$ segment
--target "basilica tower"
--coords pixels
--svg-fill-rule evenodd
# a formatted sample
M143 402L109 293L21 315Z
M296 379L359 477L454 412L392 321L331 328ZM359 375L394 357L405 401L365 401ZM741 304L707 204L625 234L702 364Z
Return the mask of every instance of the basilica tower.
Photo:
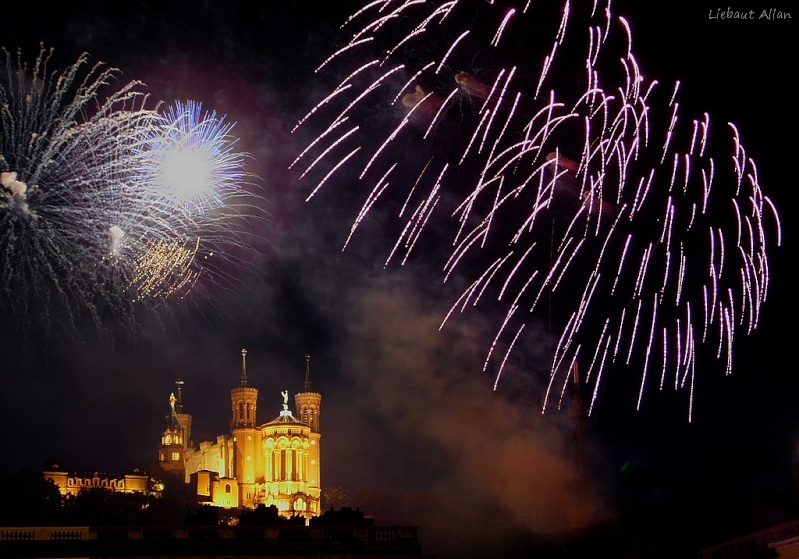
M184 381L179 378L175 383L177 387L177 392L175 406L175 415L182 429L183 441L184 448L192 448L191 435L192 415L184 412L182 400L182 388Z
M239 495L239 504L250 508L254 507L255 493L256 473L261 471L262 454L260 440L260 433L257 428L256 417L258 389L247 386L246 349L241 349L242 369L240 386L231 389L232 417L230 427L233 438L234 454L233 458L234 476L238 481Z
M320 469L320 445L321 433L320 428L321 394L311 391L310 374L310 355L306 354L305 383L303 392L295 394L295 407L300 420L310 428L310 447L308 451L308 494L319 500L321 494Z
M159 448L159 464L163 471L183 476L185 469L184 457L185 455L185 442L183 436L184 431L178 419L176 408L176 398L173 392L169 397L170 409L170 413L167 415L165 428L162 434L161 441Z

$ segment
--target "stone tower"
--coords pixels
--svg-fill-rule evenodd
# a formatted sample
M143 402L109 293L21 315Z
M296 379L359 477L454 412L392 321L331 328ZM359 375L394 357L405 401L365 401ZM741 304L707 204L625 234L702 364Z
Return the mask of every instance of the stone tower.
M159 465L163 471L182 476L185 471L185 464L184 460L186 447L183 434L184 430L179 421L176 409L176 398L173 392L169 397L170 411L166 418L166 424L161 439L161 443L159 447Z
M184 412L182 397L182 387L185 382L181 379L179 377L175 383L177 388L175 407L175 414L182 429L183 439L183 444L184 448L192 448L191 436L192 415Z
M318 500L321 493L320 470L320 446L321 432L320 428L321 394L311 391L310 374L310 355L305 355L306 362L304 391L299 393L295 394L295 404L297 415L302 422L310 427L310 447L308 451L309 464L308 479L308 493Z
M238 480L239 496L239 505L250 508L254 508L255 494L256 472L261 471L261 459L262 453L256 417L258 389L247 386L246 349L242 349L242 370L240 386L231 389L232 418L230 425L234 449L233 459L234 477Z

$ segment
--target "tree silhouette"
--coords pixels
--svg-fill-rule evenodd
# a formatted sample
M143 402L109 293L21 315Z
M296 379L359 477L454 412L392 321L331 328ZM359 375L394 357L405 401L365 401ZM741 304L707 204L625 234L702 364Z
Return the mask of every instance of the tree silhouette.
M61 496L58 488L52 481L44 479L40 473L34 473L28 470L23 470L18 473L3 479L0 483L4 488L4 506L0 508L0 526L41 526L56 525L60 524L61 508Z

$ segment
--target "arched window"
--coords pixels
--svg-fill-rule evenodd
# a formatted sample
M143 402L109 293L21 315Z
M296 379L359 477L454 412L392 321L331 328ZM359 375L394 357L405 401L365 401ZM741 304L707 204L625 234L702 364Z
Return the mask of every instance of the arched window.
M225 493L231 493L231 486L229 483L225 485Z

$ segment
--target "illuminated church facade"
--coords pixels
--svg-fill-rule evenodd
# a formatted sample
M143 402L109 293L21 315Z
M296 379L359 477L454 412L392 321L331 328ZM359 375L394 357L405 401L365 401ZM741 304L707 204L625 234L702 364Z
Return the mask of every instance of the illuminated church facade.
M242 371L240 384L230 390L231 404L230 432L217 436L216 440L193 443L191 437L192 416L184 410L181 391L183 381L177 380L177 394L170 394L170 408L158 453L161 470L182 478L190 490L190 497L200 503L226 508L254 508L261 504L276 507L281 515L286 517L301 516L307 520L320 514L320 426L321 394L310 391L310 357L306 355L305 391L293 395L296 415L289 410L289 393L283 390L283 406L278 415L264 423L257 423L258 389L247 385L246 350L242 350Z

